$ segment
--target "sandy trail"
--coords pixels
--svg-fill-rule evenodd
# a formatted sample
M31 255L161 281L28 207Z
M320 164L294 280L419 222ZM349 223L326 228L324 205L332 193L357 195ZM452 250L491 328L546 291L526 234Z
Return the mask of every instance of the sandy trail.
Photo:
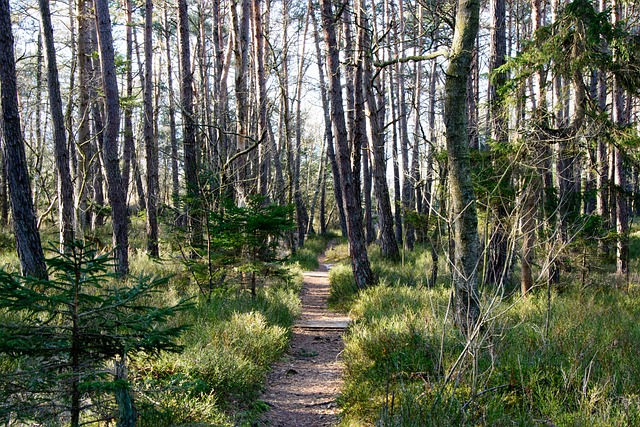
M338 423L338 409L335 400L342 384L341 378L342 370L340 355L343 349L342 334L349 320L347 316L329 311L327 307L327 299L329 292L328 269L321 258L321 265L317 271L304 273L304 284L301 293L302 313L294 328L290 347L283 359L275 364L267 380L267 387L261 398L272 408L263 416L262 425L278 427L308 427L333 426Z

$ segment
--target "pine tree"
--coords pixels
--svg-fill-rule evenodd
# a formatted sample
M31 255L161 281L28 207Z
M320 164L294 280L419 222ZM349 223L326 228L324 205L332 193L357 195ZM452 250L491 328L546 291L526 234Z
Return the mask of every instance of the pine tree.
M184 301L174 306L160 307L149 304L150 297L160 292L168 278L154 279L141 277L131 285L122 285L113 271L114 259L107 255L99 255L95 249L77 242L48 260L51 279L45 280L18 276L0 270L0 309L4 314L0 324L0 362L3 368L3 374L0 380L0 417L6 420L48 422L61 415L69 416L71 426L79 426L81 414L84 420L97 412L99 405L113 406L113 400L104 399L112 394L120 412L119 425L133 425L123 420L132 418L133 398L125 375L127 358L131 355L152 356L162 351L180 351L174 340L184 331L185 326L167 326L167 320L190 305Z

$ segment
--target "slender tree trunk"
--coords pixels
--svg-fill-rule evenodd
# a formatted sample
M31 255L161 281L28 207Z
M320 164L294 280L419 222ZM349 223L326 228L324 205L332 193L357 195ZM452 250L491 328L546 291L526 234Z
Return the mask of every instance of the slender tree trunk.
M167 57L167 82L169 93L169 104L168 109L170 132L171 165L172 189L172 204L177 213L180 205L180 187L179 183L178 152L178 148L175 105L173 83L173 73L170 37L168 14L168 4L165 4L164 12L165 30L165 45Z
M384 144L384 137L378 113L378 104L373 91L372 62L370 46L371 41L368 34L369 25L365 16L363 1L359 0L356 7L356 12L358 17L359 37L359 49L362 56L359 65L362 69L363 75L363 81L361 87L356 87L356 91L364 91L366 102L366 109L371 134L370 149L373 155L373 167L374 191L378 205L378 220L380 228L380 235L381 251L384 257L390 259L398 259L400 255L398 244L394 231L393 216L386 176L386 166Z
M244 152L247 147L246 139L249 134L249 92L247 80L247 76L249 76L249 61L248 57L249 47L249 36L251 5L250 0L241 0L242 8L242 14L238 20L235 0L231 6L234 32L234 52L236 64L235 83L236 107L236 148L238 153ZM238 185L236 189L240 200L246 198L247 173L248 165L247 156L242 156L237 159L235 167L236 171Z
M23 137L21 129L17 93L17 83L10 7L8 0L0 0L0 84L3 126L4 130L3 147L4 159L6 163L9 188L11 193L11 205L16 243L22 275L43 279L48 277L39 233L36 226L36 218L32 198Z
M626 171L624 165L624 155L618 147L613 147L613 163L612 167L614 171L612 175L615 187L615 218L617 238L616 247L617 273L620 275L626 275L628 271L628 258L629 252L628 235L629 231L628 216L629 218L627 195L626 197L627 186ZM616 125L626 125L625 102L623 89L618 77L614 75L612 94L613 101L612 105L613 115L613 120ZM612 13L612 23L614 26L621 20L621 7L617 0L613 0L611 5ZM615 55L619 53L614 51Z
M89 188L92 183L91 166L93 162L91 148L90 116L91 112L89 90L91 84L89 55L90 33L86 7L84 0L78 0L77 5L78 35L77 47L79 83L78 88L78 121L77 142L80 155L78 167L77 186L77 215L80 230L84 233L90 225L91 221L90 211L88 203Z
M5 158L3 150L0 149L0 226L7 226L9 221L9 202L8 185L7 162ZM1 136L0 140L5 137ZM0 129L0 133L4 130Z
M126 34L126 58L127 62L126 77L126 95L129 101L123 106L124 112L124 140L122 157L123 157L122 173L123 189L125 193L125 197L128 199L131 176L132 153L134 149L133 116L133 27L134 25L132 20L133 12L133 0L126 0L126 15L127 19Z
M406 212L412 208L413 197L412 172L410 169L409 154L409 135L408 124L409 108L407 108L405 81L405 66L399 62L396 66L396 75L398 92L399 112L399 120L400 152L402 160L402 197L401 195L404 221L404 232L405 236L404 243L407 249L413 250L415 242L415 231L411 222L406 221ZM397 45L401 53L405 51L404 41L403 37L406 29L404 18L405 13L403 0L399 0L398 5L398 29L400 37L395 36L398 40Z
M128 227L126 203L126 198L123 187L118 155L118 139L120 119L119 94L117 84L117 79L109 7L107 0L95 0L95 10L104 96L105 100L106 124L103 140L104 165L107 176L109 202L112 210L113 238L115 257L117 261L116 270L117 274L122 277L128 273Z
M367 245L372 244L376 239L376 235L373 221L372 202L372 181L373 179L371 171L371 158L369 150L367 149L363 152L362 159L363 182L364 204L365 236Z
M300 52L298 67L298 73L296 81L296 89L295 130L295 144L296 142L294 169L294 200L296 207L296 218L298 226L298 242L300 246L304 243L305 233L310 222L305 202L302 195L300 184L302 149L302 93L305 62L305 56L306 42L309 23L307 14L303 36L301 41L302 45ZM283 1L283 30L285 37L285 43L287 43L287 29L289 25L289 11L288 0Z
M267 105L267 94L265 68L264 38L262 17L261 0L252 0L252 13L254 33L255 51L255 73L257 89L258 129L258 136L257 138L259 154L258 193L264 197L268 196L268 179L269 151L267 145L268 140Z
M392 70L389 73L389 92L392 126L392 154L393 176L394 205L394 219L396 240L399 246L403 244L402 203L401 185L398 152L399 127L398 123L399 119L397 111L399 106L396 97L396 82L394 82L394 74Z
M319 29L314 11L311 15L314 28L314 41L316 52L318 66L319 82L324 118L325 131L325 137L327 141L327 153L332 173L334 194L338 210L339 221L343 237L348 235L347 229L346 216L344 209L342 191L340 183L340 174L334 147L334 139L330 109L330 103L325 80L324 62L319 42Z
M69 149L67 142L65 125L58 74L49 0L39 0L42 28L44 36L47 65L47 76L49 95L49 104L52 121L56 169L58 176L58 194L60 207L59 214L60 240L61 247L67 251L74 239L74 202L73 198L74 192L70 169L69 156Z
M314 234L315 232L313 225L317 203L320 192L323 187L323 183L325 172L326 161L325 150L326 144L327 142L325 137L323 140L319 162L319 168L317 177L316 182L316 186L314 192L310 209L310 212L308 224L308 234Z
M477 283L477 271L479 259L479 244L475 198L470 170L469 145L466 116L466 107L467 81L471 68L473 50L479 26L479 0L459 0L456 15L456 22L445 86L445 119L449 174L453 221L453 230L455 245L453 272L453 280L456 292L456 320L463 331L469 335L474 328L480 313L479 299Z
M347 138L347 132L343 107L340 77L340 62L335 30L336 19L333 14L331 0L321 0L321 9L324 33L327 51L327 59L330 77L329 84L332 123L334 127L338 161L339 179L342 191L344 204L348 238L351 254L352 267L357 287L362 289L374 284L374 277L371 270L364 237L360 199L355 196L359 193L354 186L355 182L350 163L350 156Z
M195 135L196 128L193 107L193 78L191 68L191 61L187 4L186 0L178 0L179 33L181 49L180 56L182 83L181 81L181 95L183 127L184 164L185 174L187 205L187 212L190 234L190 242L193 248L198 248L202 246L202 228L200 206L200 194L197 167L197 147Z
M422 213L423 209L423 195L420 164L420 146L422 129L420 120L421 114L422 72L422 66L416 62L414 70L415 76L414 97L415 113L414 118L413 141L411 165L411 184L413 188L413 203L411 207L417 213ZM418 244L424 242L425 237L424 230L419 228L414 230ZM423 227L428 227L428 222Z
M144 49L145 61L144 72L145 76L144 83L144 128L145 152L147 175L147 201L146 205L147 251L150 257L159 258L158 235L158 225L157 214L159 194L159 162L157 141L154 136L153 78L153 47L152 43L153 5L152 0L145 0L145 32Z
M511 270L508 248L508 210L502 197L497 197L490 207L493 211L493 219L492 230L488 246L488 252L487 281L501 288L508 280L508 275ZM489 114L492 140L500 144L504 144L508 142L507 126L508 116L504 108L503 100L500 96L500 90L505 83L507 75L498 72L490 82L488 91L489 95ZM506 21L505 0L491 0L491 13L492 19L490 53L490 73L504 64L506 55L506 36L505 27ZM511 188L511 172L505 169L504 176L498 178ZM500 170L498 159L494 159L496 170Z
M326 164L322 178L321 189L319 214L320 230L320 234L325 235L327 232L326 209L326 177L327 173L326 168ZM331 143L328 140L327 143Z
M90 164L90 173L92 180L90 184L91 188L90 193L94 202L90 212L92 216L91 222L92 229L104 225L105 218L104 209L105 205L104 186L103 150L104 144L104 109L102 104L95 83L87 86L91 107L91 113L94 138L90 139L90 143L88 149L90 153L89 157L92 161ZM86 15L85 19L87 34L87 52L98 52L98 47L96 21L94 16L90 17ZM92 55L88 54L87 57L88 76L92 82L102 82L99 59L94 59ZM87 14L93 12L94 8L94 4L93 0L85 0L85 10Z

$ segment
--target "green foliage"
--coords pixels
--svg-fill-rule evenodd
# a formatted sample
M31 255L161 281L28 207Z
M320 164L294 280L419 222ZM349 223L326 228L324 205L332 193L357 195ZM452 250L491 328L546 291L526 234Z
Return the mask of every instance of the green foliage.
M245 207L236 206L230 201L226 201L221 212L210 212L207 227L208 243L206 249L201 249L198 257L193 258L184 254L185 263L198 282L201 293L209 299L216 290L224 288L227 283L234 281L244 286L248 285L255 296L257 282L262 278L273 276L283 276L287 273L280 265L281 258L278 252L279 245L286 233L296 227L293 218L293 205L282 206L266 203L264 197L252 196Z
M637 94L640 89L640 59L638 55L640 43L640 37L628 29L625 22L619 22L615 28L610 23L610 10L597 12L592 1L586 0L574 0L566 5L560 12L555 22L539 29L535 34L532 40L519 55L494 71L494 77L499 74L510 73L511 78L502 89L503 93L515 95L528 78L540 70L549 69L553 75L574 79L576 72L580 73L595 68L608 71L614 74L627 90Z
M2 364L0 413L4 419L35 420L51 420L61 413L71 412L72 422L81 414L87 419L104 417L100 413L113 404L105 395L127 387L126 378L117 378L108 365L114 362L125 363L127 355L145 358L156 357L165 351L176 352L183 348L175 342L187 326L168 325L168 320L189 306L184 300L173 306L153 306L147 302L153 295L163 291L167 278L155 279L142 276L129 284L116 281L113 271L113 259L77 242L72 245L66 253L58 253L48 260L50 280L38 280L0 271L0 306L3 316L0 326L0 359ZM90 398L92 403L79 403Z
M348 308L357 296L359 291L357 287L351 266L340 264L333 267L329 272L330 291L328 299L328 305L332 308L342 310Z
M295 253L290 256L286 261L290 264L297 264L302 270L309 271L316 270L319 266L318 257L325 249L327 245L329 237L315 234L308 236L305 240L303 247L297 249Z
M577 287L552 296L552 314L549 332L545 334L547 300L544 295L531 294L527 300L505 300L492 306L490 319L468 353L463 352L466 341L451 322L450 290L441 287L431 288L381 285L362 292L351 308L354 324L345 337L345 385L341 400L344 411L343 425L435 426L446 425L490 426L503 425L534 425L540 422L562 426L586 425L603 426L637 425L640 421L640 366L635 362L640 355L637 344L640 339L640 309L637 304L637 293L625 294L609 289L585 293ZM486 311L491 305L488 299L482 302Z
M158 405L148 405L141 410L141 425L168 426L199 422L217 425L238 425L246 419L250 420L260 412L260 405L256 406L255 401L271 364L278 359L287 346L291 327L300 309L297 294L300 288L298 284L283 284L259 289L255 298L241 292L215 293L209 302L201 301L194 311L185 312L179 322L194 324L189 334L182 337L179 343L185 347L181 354L165 354L157 360L135 359L132 364L138 387Z

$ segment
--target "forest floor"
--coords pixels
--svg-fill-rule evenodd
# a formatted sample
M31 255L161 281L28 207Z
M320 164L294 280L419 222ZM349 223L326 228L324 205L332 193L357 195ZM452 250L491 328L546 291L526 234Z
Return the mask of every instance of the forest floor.
M328 265L323 263L327 260L321 255L319 270L304 273L304 284L301 292L302 312L294 327L289 349L281 361L275 364L267 379L267 387L261 398L272 408L264 415L261 425L276 427L316 427L337 425L339 412L336 399L342 384L342 365L340 356L344 347L342 335L349 321L348 316L327 310L327 299L329 294Z

